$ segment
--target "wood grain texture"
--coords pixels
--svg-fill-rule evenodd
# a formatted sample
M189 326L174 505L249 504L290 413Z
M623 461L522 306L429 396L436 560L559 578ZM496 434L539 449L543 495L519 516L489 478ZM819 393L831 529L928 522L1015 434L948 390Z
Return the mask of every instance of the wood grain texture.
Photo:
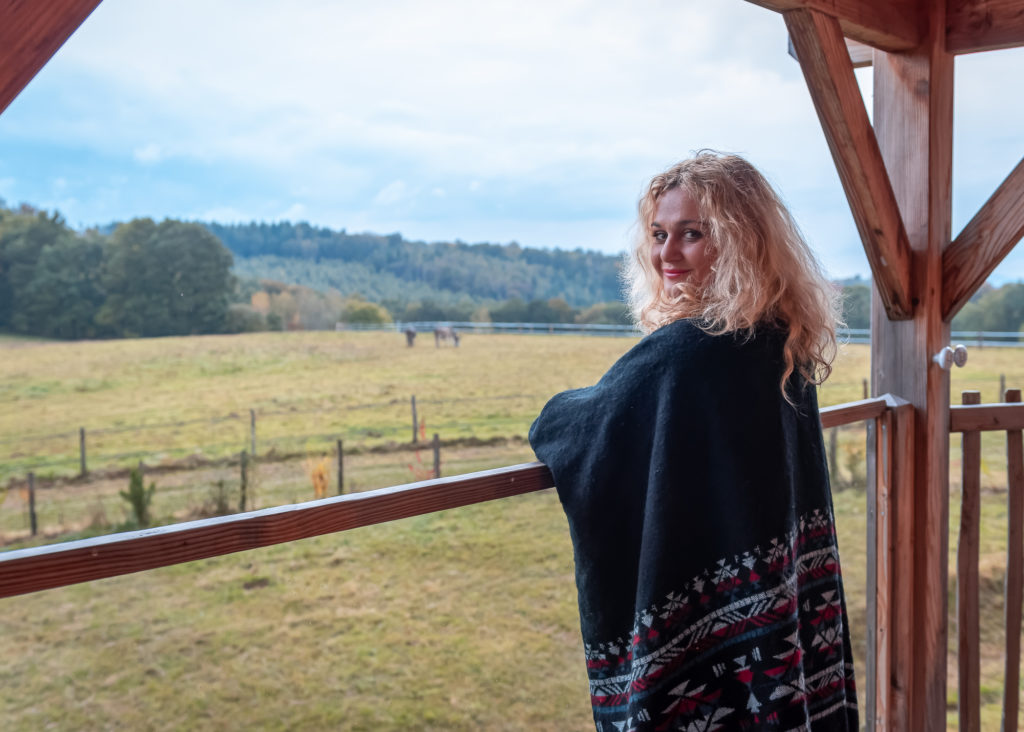
M821 409L820 414L823 429L827 429L870 419L875 419L885 412L887 408L886 398L882 396L838 405Z
M845 42L852 66L855 68L862 68L871 66L873 50L871 46L846 38Z
M888 706L887 729L898 731L910 729L911 697L916 663L913 653L916 600L912 592L907 591L914 581L915 563L914 470L916 412L913 405L901 399L888 397L891 415L888 448L889 501L891 509L892 557L888 569L890 576L890 669L888 680Z
M1007 434L1008 513L1008 542L1005 590L1006 594L1004 607L1006 647L1005 656L1003 717L1002 732L1016 732L1018 725L1020 686L1020 665L1023 593L1024 589L1024 461L1021 429L1008 429ZM1021 403L1021 391L1017 389L1008 389L1004 398L1008 403Z
M550 471L539 462L417 483L228 516L72 542L0 553L0 598L248 550L545 489L554 486Z
M980 431L964 432L962 440L961 510L957 557L957 627L959 710L959 723L961 732L980 732L980 629L979 584L981 443ZM965 391L962 395L963 404L975 405L980 403L981 395L976 391Z
M943 318L950 321L1024 236L1024 159L1022 159L943 253Z
M946 42L948 51L955 54L999 49L1024 45L1024 5L1018 0L947 0L947 31Z
M888 728L891 650L890 622L891 604L891 560L893 552L890 519L892 514L889 499L890 478L888 468L891 463L889 454L892 414L888 410L875 420L868 422L867 511L867 568L866 601L867 611L866 698L860 700L865 721L874 720L874 725L868 724L869 729L880 732Z
M0 0L0 114L4 111L13 100L95 8L101 0L49 0L42 2L35 0Z
M924 41L919 47L905 53L874 52L874 128L912 252L911 288L915 307L912 321L891 322L881 307L873 307L871 343L873 390L898 394L914 404L913 505L909 511L914 533L913 574L898 586L914 596L911 616L898 609L903 631L912 633L912 684L906 696L909 718L896 729L927 730L944 729L946 709L948 543L949 375L930 360L934 353L949 344L949 327L942 317L942 251L950 242L953 102L953 56L945 51L945 3L937 0L921 6L928 15Z
M907 319L914 313L910 295L910 249L900 212L873 129L868 117L839 24L833 17L812 10L792 10L783 14L812 99L842 183L884 306L890 319Z
M918 7L912 0L748 0L754 4L780 12L805 9L820 12L837 20L844 35L856 41L888 51L908 50L917 46L922 36Z
M977 405L953 406L950 411L950 432L978 431L1001 431L1024 428L1024 404L983 404Z

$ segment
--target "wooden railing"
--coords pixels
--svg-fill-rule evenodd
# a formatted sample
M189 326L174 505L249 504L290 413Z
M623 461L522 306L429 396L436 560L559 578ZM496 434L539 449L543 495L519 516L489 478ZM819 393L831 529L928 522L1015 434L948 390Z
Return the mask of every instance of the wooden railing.
M456 476L221 517L64 543L0 553L0 597L12 596L238 552L551 488L554 482L548 469L539 462ZM869 433L868 544L868 639L866 719L873 720L869 727L899 729L906 718L905 690L909 687L909 594L892 592L911 571L912 552L894 552L895 545L912 545L910 496L895 489L911 461L913 417L912 405L889 395L822 409L821 423L825 429L867 420Z
M1019 388L1006 391L1005 404L981 405L979 391L965 391L962 395L963 405L951 407L950 432L962 432L962 496L957 563L957 586L959 721L961 730L975 732L981 729L979 566L981 498L981 431L1007 431L1008 527L1004 610L1005 640L1003 699L1003 731L1011 732L1018 727L1020 646L1022 619L1022 592L1024 588L1024 448L1022 444L1024 409Z

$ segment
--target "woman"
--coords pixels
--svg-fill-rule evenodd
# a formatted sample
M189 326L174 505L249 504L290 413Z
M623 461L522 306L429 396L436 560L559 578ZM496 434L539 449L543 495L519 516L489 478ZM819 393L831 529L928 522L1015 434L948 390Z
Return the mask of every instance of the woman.
M762 175L741 157L703 151L653 179L639 204L639 229L627 272L633 315L648 334L592 387L556 394L533 425L529 436L537 456L552 470L574 543L579 606L594 716L598 730L660 729L858 729L852 662L826 466L814 386L827 377L835 350L836 297L781 201Z

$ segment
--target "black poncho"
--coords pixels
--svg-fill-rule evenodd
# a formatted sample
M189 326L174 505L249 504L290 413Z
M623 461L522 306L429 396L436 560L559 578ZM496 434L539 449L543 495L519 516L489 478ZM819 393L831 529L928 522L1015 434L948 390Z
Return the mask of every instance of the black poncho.
M792 406L781 395L783 332L765 328L754 337L710 336L683 319L650 334L620 359L595 386L561 393L552 398L531 428L530 439L538 458L550 467L568 520L574 546L579 607L594 716L598 730L858 729L852 661L827 472L815 391L796 375L787 384Z

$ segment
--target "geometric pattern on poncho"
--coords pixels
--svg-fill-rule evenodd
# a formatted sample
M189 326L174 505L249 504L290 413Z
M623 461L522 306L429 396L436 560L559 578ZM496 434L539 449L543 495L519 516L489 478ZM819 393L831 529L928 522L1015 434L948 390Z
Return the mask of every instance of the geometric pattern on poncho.
M632 629L615 639L585 645L594 716L599 731L656 730L707 731L733 729L846 729L851 711L856 709L852 662L843 646L844 635L840 572L833 521L825 511L816 510L800 519L793 532L739 554L722 558L656 604L637 614Z

